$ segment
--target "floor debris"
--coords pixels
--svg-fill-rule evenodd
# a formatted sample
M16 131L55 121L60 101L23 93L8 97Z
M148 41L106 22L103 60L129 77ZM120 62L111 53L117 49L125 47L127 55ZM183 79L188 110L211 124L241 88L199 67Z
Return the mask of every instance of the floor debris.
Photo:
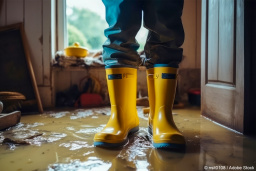
M183 133L186 139L187 145L185 152L180 152L160 150L154 149L152 145L152 138L147 131L147 118L143 113L143 107L138 107L137 109L140 120L140 131L129 138L129 142L122 148L116 149L111 149L97 148L93 146L93 140L94 134L102 129L106 124L110 115L110 107L103 108L97 108L70 110L64 110L56 112L50 111L40 115L30 115L22 116L20 123L4 131L0 131L0 170L47 170L51 171L78 170L123 170L178 170L203 171L205 167L222 166L222 168L229 166L246 166L256 168L256 160L255 156L256 150L256 140L231 131L220 126L201 116L199 108L181 109L177 109L173 111L177 115L173 115L175 121L177 125Z

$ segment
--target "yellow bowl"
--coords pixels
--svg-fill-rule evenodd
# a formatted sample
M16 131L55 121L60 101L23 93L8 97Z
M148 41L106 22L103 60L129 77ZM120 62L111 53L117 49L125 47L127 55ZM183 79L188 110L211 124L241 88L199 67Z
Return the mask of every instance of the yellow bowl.
M65 55L69 57L71 57L71 56L83 58L87 56L88 54L88 50L86 48L79 46L81 45L77 42L76 42L72 45L74 46L70 46L66 48L65 48L64 52L65 50Z

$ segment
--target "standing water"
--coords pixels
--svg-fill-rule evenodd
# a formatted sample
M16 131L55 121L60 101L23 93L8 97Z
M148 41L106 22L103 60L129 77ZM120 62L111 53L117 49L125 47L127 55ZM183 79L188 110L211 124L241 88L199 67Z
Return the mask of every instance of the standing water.
M58 112L49 112L39 115L32 115L22 116L21 121L19 124L5 131L0 131L0 170L4 171L15 170L21 171L60 170L76 171L77 170L147 170L179 170L183 171L188 170L238 170L241 166L241 170L256 170L256 140L243 135L220 126L201 116L198 108L183 109L173 110L173 116L177 126L182 132L186 139L187 145L185 152L177 152L154 149L151 142L153 140L147 131L147 116L143 115L142 108L138 107L138 112L140 119L140 128L139 132L129 138L129 142L123 148L117 149L105 149L92 146L94 134L100 131L104 127L108 120L110 113L110 107L101 108L70 110Z

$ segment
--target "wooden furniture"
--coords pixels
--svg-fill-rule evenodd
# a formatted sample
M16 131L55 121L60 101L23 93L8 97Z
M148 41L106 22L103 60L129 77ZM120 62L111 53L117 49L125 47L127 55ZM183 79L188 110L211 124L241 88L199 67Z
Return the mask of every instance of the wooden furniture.
M18 92L23 94L26 98L25 102L29 107L25 110L23 106L22 112L31 113L42 113L43 109L39 93L31 60L30 56L29 49L24 31L23 24L19 23L20 24L16 24L3 27L0 27L0 80L1 82L0 87L0 91L5 91Z
M0 113L0 130L2 130L10 127L15 125L20 122L21 114L21 112L19 111L13 111L15 112L7 113Z

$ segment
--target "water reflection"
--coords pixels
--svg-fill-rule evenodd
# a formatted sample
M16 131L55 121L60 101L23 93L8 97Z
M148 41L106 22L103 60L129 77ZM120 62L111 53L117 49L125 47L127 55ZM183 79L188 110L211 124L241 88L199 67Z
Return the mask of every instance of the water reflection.
M255 139L250 138L223 128L200 116L200 109L186 109L175 110L174 120L186 139L186 147L185 151L171 151L154 149L152 145L152 138L147 131L147 116L142 115L142 109L138 109L140 120L140 128L139 132L130 137L128 142L123 148L115 149L111 149L97 148L93 146L93 140L94 134L102 129L107 122L110 114L110 108L96 108L87 110L83 109L71 111L57 112L49 112L42 115L37 115L23 116L20 124L8 130L0 132L0 170L85 170L161 170L206 170L205 166L209 167L216 166L254 166L256 170L256 155ZM13 142L6 142L7 138L16 141L23 141L29 144L24 145Z

